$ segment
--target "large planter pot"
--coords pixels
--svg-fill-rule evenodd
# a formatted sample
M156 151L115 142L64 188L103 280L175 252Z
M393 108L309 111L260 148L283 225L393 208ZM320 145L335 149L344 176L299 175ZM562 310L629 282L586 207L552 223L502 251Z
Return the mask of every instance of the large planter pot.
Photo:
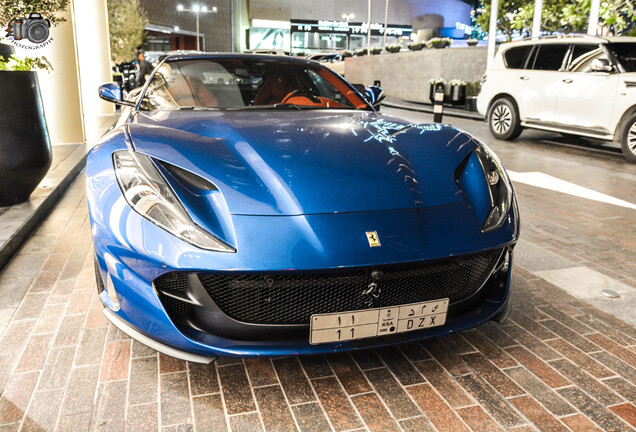
M0 206L14 204L27 200L30 195L46 174L51 164L52 154L36 72L22 71L0 71L0 94L2 98L0 105Z
M450 101L452 105L464 105L466 101L466 85L454 85L450 87Z
M477 112L477 97L473 96L474 97L467 97L466 100L466 109L469 111L473 112Z
M13 54L14 54L15 50L14 46L2 43L0 43L0 61L8 61L9 57Z

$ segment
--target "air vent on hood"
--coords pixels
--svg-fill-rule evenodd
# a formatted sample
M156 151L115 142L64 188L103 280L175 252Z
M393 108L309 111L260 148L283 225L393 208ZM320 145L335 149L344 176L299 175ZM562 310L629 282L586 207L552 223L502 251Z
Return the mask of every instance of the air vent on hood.
M161 165L168 171L178 180L186 186L191 186L197 189L207 191L213 191L218 189L214 184L203 178L191 172L165 162L161 162Z

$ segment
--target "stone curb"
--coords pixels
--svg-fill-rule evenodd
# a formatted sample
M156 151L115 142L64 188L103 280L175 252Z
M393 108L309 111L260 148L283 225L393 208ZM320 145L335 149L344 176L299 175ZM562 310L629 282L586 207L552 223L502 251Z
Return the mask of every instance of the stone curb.
M21 221L6 238L0 239L0 270L10 260L13 255L47 215L59 200L71 183L84 167L86 162L88 152L92 146L85 144L81 144L62 162L45 176L28 201L13 206L5 213L0 216L0 227L11 226L10 221L16 212L29 211L28 215L20 220Z
M433 106L425 104L416 104L404 101L393 99L383 101L382 105L388 107L414 111L428 113L433 113ZM477 113L464 112L448 107L444 107L443 116L455 117L473 120L484 121L484 117Z

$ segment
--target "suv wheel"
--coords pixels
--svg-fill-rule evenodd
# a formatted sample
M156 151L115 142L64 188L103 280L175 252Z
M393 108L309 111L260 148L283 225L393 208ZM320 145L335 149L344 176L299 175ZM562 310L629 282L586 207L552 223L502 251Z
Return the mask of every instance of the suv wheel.
M626 159L631 162L636 164L636 113L634 113L629 116L624 124L620 137L622 151Z
M501 98L493 102L488 113L488 120L490 131L495 138L502 140L511 140L519 136L522 130L520 124L518 111L515 104L509 98Z

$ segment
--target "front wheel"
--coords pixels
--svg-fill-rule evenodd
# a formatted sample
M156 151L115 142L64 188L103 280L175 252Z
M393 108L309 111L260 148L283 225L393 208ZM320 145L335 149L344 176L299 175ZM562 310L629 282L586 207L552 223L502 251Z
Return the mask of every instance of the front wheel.
M491 133L496 139L505 140L512 140L519 136L522 130L520 123L518 111L515 104L509 98L502 98L493 102L488 113L488 122Z
M634 113L629 116L624 124L623 128L620 135L620 139L622 151L626 159L632 163L636 163L636 113Z

